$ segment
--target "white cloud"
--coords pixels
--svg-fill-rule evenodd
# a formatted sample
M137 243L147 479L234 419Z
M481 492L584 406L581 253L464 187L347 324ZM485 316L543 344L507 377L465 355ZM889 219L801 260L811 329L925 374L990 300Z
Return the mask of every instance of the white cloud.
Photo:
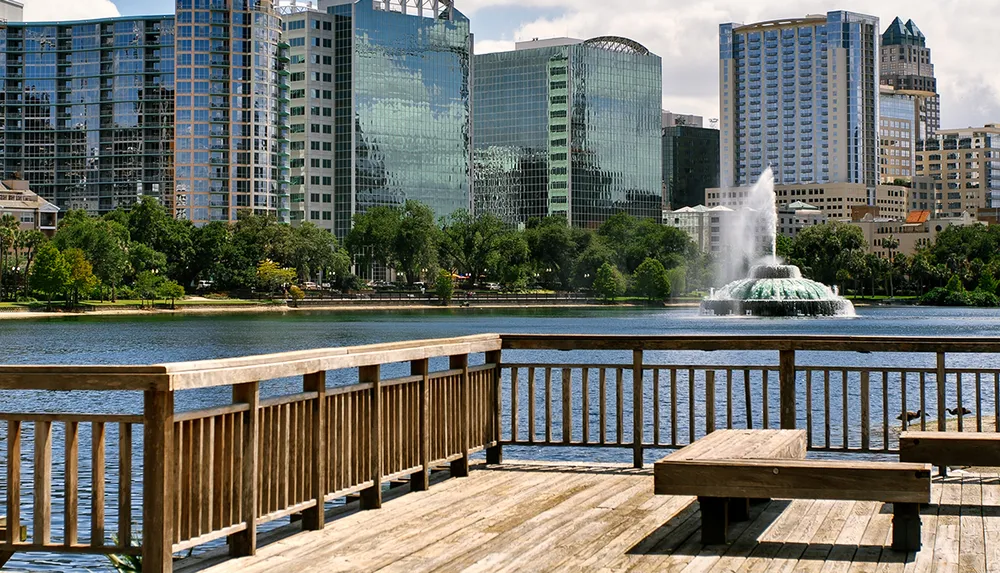
M486 53L479 46L495 46L494 40L563 36L585 38L603 35L626 36L638 41L663 58L664 82L664 107L677 112L689 112L711 117L718 117L718 24L726 22L752 22L824 13L831 9L844 9L878 16L883 31L896 15L904 20L913 19L927 37L942 98L942 127L962 127L1000 121L1000 75L994 71L995 30L1000 28L1000 2L980 2L976 0L951 0L945 3L904 0L842 0L833 6L824 0L683 0L629 0L621 3L604 0L464 0L462 7L470 16L477 31L477 53ZM489 34L490 24L476 21L476 11L488 6L502 6L513 11L523 7L563 9L562 17L537 19L523 24L516 30L493 30Z
M120 13L115 5L109 0L20 0L24 5L24 21L66 21L120 16Z
M498 52L511 51L515 49L515 42L508 40L481 40L477 37L475 44L475 54L482 54Z

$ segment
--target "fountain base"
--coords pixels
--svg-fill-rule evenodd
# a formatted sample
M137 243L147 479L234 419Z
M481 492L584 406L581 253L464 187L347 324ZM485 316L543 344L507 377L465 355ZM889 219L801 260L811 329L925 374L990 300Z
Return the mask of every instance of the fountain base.
M732 282L701 302L702 314L770 317L827 316L854 316L854 308L851 302L835 293L825 285L802 277L799 269L791 265L769 265L754 266L748 278Z

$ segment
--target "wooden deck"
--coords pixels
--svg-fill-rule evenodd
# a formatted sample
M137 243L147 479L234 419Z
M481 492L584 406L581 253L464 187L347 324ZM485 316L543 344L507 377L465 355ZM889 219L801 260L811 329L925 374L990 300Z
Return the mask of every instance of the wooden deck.
M218 573L370 571L418 572L423 571L756 571L819 572L848 571L897 572L1000 571L1000 474L952 472L947 478L934 477L933 504L923 509L923 550L905 555L888 549L892 508L873 502L777 500L753 508L751 521L734 524L730 530L731 545L703 547L700 542L698 503L691 497L653 495L652 470L602 466L509 462L499 466L475 466L468 478L444 479L440 475L428 491L408 493L406 486L387 493L382 510L332 512L323 531L291 534L297 525L262 537L256 556L215 561L210 554L176 563L176 571Z

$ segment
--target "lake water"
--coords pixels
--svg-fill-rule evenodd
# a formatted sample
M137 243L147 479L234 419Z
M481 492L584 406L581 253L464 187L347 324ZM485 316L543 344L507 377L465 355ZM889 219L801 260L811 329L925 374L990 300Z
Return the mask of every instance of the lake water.
M446 337L489 332L657 335L712 334L751 335L898 335L940 338L965 337L995 337L1000 335L1000 310L905 307L859 308L857 318L805 319L762 319L701 317L695 309L444 309L435 311L349 312L307 312L255 314L158 315L107 317L85 316L50 319L0 320L0 364L136 364L199 360L315 348ZM141 396L135 393L0 392L1 411L141 413ZM888 361L907 366L934 366L933 355L868 355L853 353L798 353L798 364L883 365ZM678 364L776 364L776 353L713 352L708 360L703 352L647 353L646 362ZM17 555L7 566L7 570L88 571L102 570L102 560L46 556L31 557ZM632 359L627 352L573 352L557 354L507 351L503 359L518 362L538 361L628 363ZM228 388L180 393L176 399L179 411L228 401ZM995 356L949 355L949 366L995 367ZM300 391L300 380L278 380L264 385L264 396ZM629 452L588 450L579 454L606 461L630 461ZM354 373L332 374L332 384L352 383ZM552 450L527 449L525 456L544 457ZM88 515L87 495L81 495L80 515ZM108 428L109 450L116 441L115 428ZM90 473L85 458L80 462L80 476ZM113 500L109 500L108 522L114 523ZM90 451L85 436L81 436L81 452ZM61 424L54 428L56 444L60 441ZM27 435L24 440L26 461L31 441ZM60 515L55 514L55 531L61 531ZM5 459L5 443L0 443L0 459ZM61 483L57 467L53 484ZM108 492L117 491L117 485L111 481ZM385 375L398 375L391 368ZM137 434L136 455L140 452Z

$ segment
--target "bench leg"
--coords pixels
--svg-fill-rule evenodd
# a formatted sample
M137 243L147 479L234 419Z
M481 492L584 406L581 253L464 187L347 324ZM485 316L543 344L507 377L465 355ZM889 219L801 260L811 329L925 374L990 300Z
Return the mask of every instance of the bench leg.
M921 549L921 520L919 510L919 504L913 503L894 503L893 515L892 550L904 552L915 552Z
M728 498L699 497L702 521L702 542L704 545L727 544L728 519Z
M750 499L746 498L729 498L728 505L728 517L730 521L735 522L746 521L750 519Z

